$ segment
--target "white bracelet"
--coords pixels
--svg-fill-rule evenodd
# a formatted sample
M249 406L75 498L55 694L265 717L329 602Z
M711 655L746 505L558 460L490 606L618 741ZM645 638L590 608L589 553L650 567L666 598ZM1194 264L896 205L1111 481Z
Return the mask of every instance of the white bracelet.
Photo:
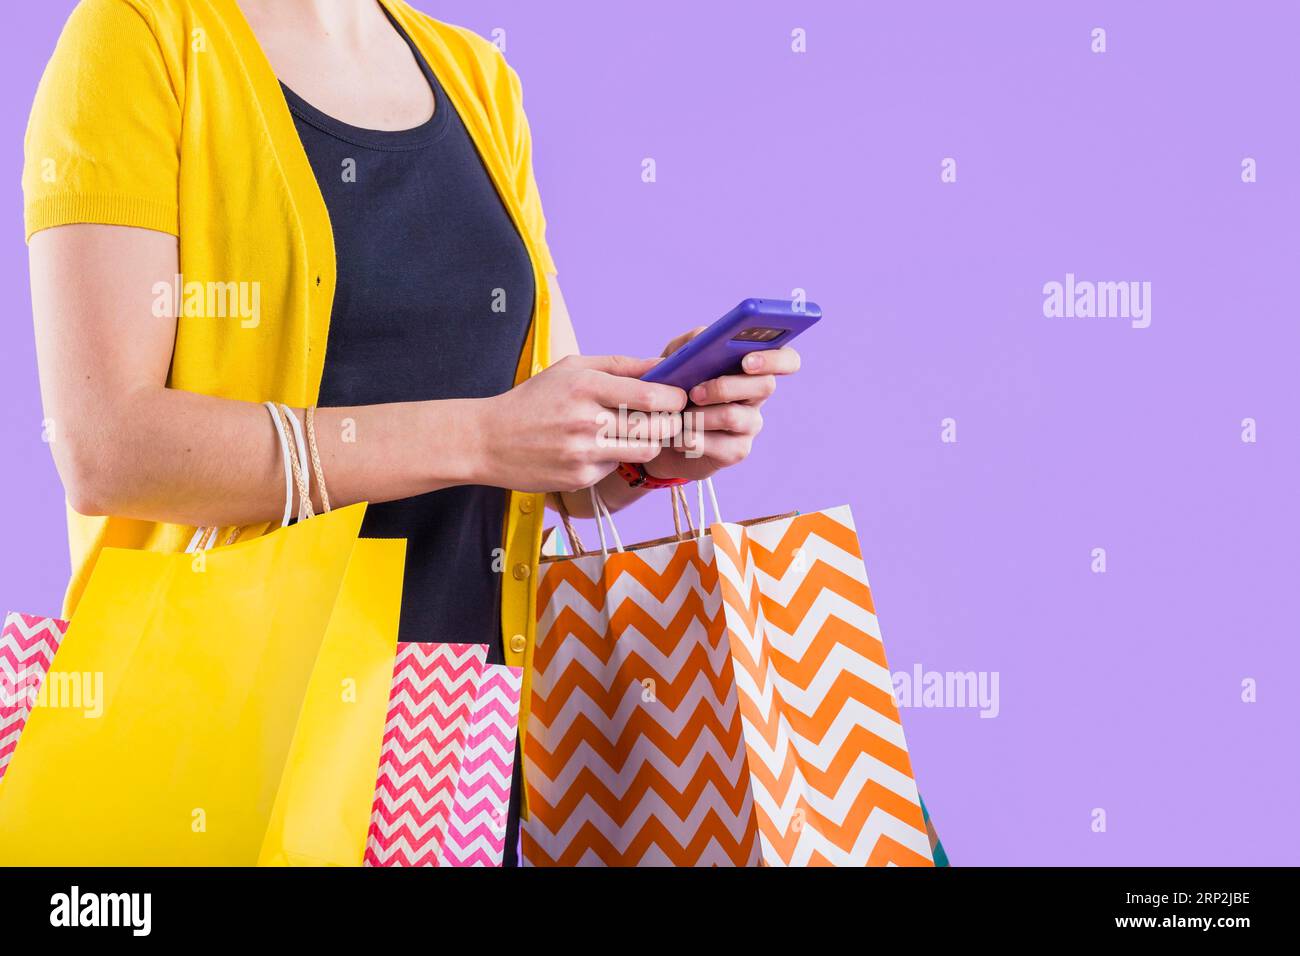
M289 447L283 425L274 402L268 401L263 403L269 412L275 427L279 442L284 473L286 499L281 527L287 526L292 515L293 485Z
M301 425L296 416L287 405L281 404L280 407L288 418L294 435L301 471L310 495L311 472L304 434ZM312 516L312 508L310 498L299 501L298 520L303 521Z

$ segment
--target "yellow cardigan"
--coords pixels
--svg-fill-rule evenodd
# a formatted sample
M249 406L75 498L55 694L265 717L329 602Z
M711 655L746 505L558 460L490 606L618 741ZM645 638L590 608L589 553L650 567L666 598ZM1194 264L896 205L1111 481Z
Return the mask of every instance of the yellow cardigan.
M82 0L69 19L36 93L26 139L23 181L27 238L39 230L75 222L143 227L179 236L179 266L185 283L259 283L259 321L180 315L168 386L246 402L272 400L303 408L317 402L336 280L335 252L329 215L272 67L234 0ZM436 21L399 0L380 0L424 54L461 117L529 251L537 291L532 324L518 363L517 382L549 364L549 301L545 275L556 271L545 241L545 223L532 170L531 141L518 76L493 45L469 31ZM501 617L507 662L524 667L531 654L535 624L535 583L543 507L542 495L511 492L508 505ZM108 546L165 551L183 551L193 528L121 518L84 516L67 509L72 570L63 613L70 617L101 548ZM266 532L271 523L241 529L245 538Z

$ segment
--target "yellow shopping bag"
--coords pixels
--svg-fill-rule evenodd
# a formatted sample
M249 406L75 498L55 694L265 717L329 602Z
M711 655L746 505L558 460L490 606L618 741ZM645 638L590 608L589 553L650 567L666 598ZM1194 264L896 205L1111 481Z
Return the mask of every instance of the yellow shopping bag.
M47 678L48 692L32 712L0 790L0 865L240 865L299 862L361 864L396 643L403 542L357 540L365 505L354 505L233 546L193 555L107 549L102 553ZM79 708L65 691L79 686L90 691L78 696Z
M394 669L405 558L405 540L358 539L311 679L258 865L362 865L366 847Z

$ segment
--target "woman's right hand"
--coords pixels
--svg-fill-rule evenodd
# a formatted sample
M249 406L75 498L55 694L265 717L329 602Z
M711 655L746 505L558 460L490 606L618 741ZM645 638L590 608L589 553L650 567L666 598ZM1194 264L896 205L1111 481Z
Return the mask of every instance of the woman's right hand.
M624 357L570 355L501 395L482 400L475 436L478 441L478 483L532 492L575 491L593 485L622 462L649 462L681 429L681 413L688 399L680 388L637 380L660 360Z

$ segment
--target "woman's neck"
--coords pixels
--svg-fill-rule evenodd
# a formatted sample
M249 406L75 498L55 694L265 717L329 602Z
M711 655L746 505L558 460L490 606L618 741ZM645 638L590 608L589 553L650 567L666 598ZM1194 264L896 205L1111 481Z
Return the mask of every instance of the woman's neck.
M311 37L328 38L333 43L349 47L364 47L392 30L379 0L236 0L252 26L278 31L289 30L301 32Z
M437 109L432 90L406 41L393 26L379 0L237 0L275 74L292 91L325 114L349 125L375 130L408 130L428 121Z

